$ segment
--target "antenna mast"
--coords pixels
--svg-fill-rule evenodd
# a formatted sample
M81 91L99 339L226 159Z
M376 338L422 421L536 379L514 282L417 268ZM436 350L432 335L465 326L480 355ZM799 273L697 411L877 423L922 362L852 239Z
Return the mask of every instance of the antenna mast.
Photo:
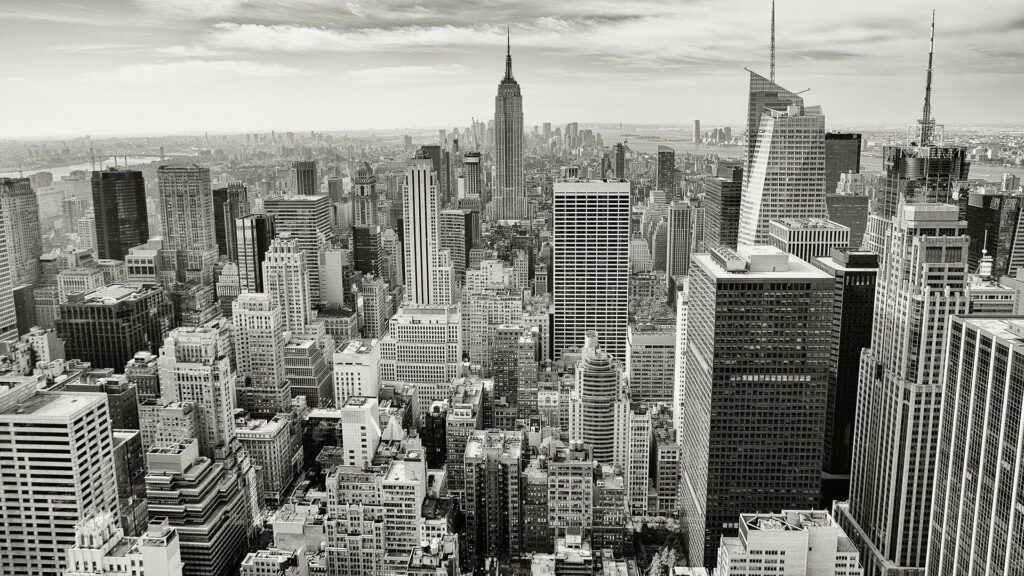
M934 41L935 35L935 11L934 9L932 15L930 44L926 77L926 88L922 116L920 123L920 146L928 146L933 144L932 140L934 135L935 123L931 116L931 94L933 67Z
M775 1L772 0L771 23L770 55L770 81L774 83L775 81Z

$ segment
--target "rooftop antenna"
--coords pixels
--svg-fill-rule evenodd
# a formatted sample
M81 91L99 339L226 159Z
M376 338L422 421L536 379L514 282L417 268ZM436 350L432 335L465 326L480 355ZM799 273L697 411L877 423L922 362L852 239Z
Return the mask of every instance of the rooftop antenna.
M930 48L929 47L928 66L926 76L926 88L922 116L920 122L920 146L929 146L933 144L933 139L935 123L931 116L931 91L933 67L934 42L935 34L935 10L933 9L931 25Z
M505 79L511 79L512 77L511 65L510 44L510 25L507 28L507 47L506 64L506 68Z
M775 1L772 0L771 23L770 55L770 80L773 84L775 81Z

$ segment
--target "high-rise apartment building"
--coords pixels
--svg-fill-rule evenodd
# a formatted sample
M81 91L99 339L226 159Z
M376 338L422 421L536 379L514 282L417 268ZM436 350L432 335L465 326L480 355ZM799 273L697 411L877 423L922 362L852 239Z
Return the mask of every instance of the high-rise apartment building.
M495 143L495 163L496 173L493 202L494 220L515 220L527 218L527 206L524 177L523 153L524 141L522 97L519 84L512 75L512 62L509 47L506 57L505 74L499 85L495 103L494 133Z
M675 198L675 150L669 147L659 145L657 154L658 160L656 178L656 184L657 188L663 190L668 198Z
M720 245L735 249L737 245L741 205L743 169L739 167L734 167L728 170L720 172L718 176L706 178L704 182L704 208L705 212L703 237L705 250L709 250Z
M17 383L0 386L0 451L4 465L0 467L0 481L4 488L4 496L0 501L0 514L4 520L4 533L0 541L0 573L40 576L59 576L63 575L65 550L75 544L75 525L93 514L111 514L116 519L118 513L117 490L114 480L113 447L106 400L102 395L37 391L37 379L26 379Z
M404 194L404 237L403 241L406 285L405 296L407 303L447 305L452 302L454 275L449 254L440 247L439 211L437 184L431 161L422 159L409 161L406 168L406 182Z
M315 196L319 195L319 178L316 160L299 160L291 162L295 180L294 186L295 194L302 196Z
M553 263L554 351L557 360L567 348L575 348L583 344L586 331L595 330L601 335L604 350L621 360L625 357L626 333L628 318L629 268L630 184L624 181L589 181L572 178L555 182L553 206Z
M862 135L857 133L826 132L825 137L825 167L826 171L825 186L826 193L831 194L835 193L841 174L860 173L860 162L862 143Z
M66 357L90 362L94 368L111 368L120 371L140 350L155 353L172 327L173 317L172 305L162 287L156 286L141 287L122 285L112 285L92 292L73 294L60 307L60 316L54 323L60 337L65 340Z
M671 276L687 275L689 270L689 262L694 235L693 224L693 207L686 199L673 202L668 206L667 232L666 275Z
M825 120L819 106L804 106L802 98L792 94L791 101L783 107L769 101L750 113L757 115L755 137L748 153L748 165L744 176L738 237L738 246L763 245L769 243L769 221L787 218L810 218L827 219L827 209L825 201L825 159L824 146ZM757 96L768 92L755 92L755 88L763 82L778 89L777 95L788 92L751 72L751 106L760 100Z
M1011 574L1024 565L1024 545L1020 532L1013 529L1024 513L1015 503L1017 490L1016 474L1024 451L1017 415L1021 413L1024 366L1022 343L1024 320L1008 317L973 318L953 316L950 320L943 383L943 396L939 434L926 574L933 576L948 574Z
M240 290L244 292L262 292L264 288L263 279L263 262L266 254L275 235L273 215L265 214L250 214L236 220L235 224L236 240L235 244L236 252L233 257L238 266Z
M928 204L900 204L884 239L877 281L871 344L861 355L851 474L849 507L839 510L837 519L860 549L866 574L904 573L925 568L943 393L943 350L949 317L968 313L968 296L966 292L968 239L956 206L932 203Z
M321 301L320 292L321 281L320 274L320 253L331 237L331 210L330 199L326 196L297 195L264 199L264 210L274 218L274 228L277 236L282 236L286 233L298 243L298 249L305 253L309 278L309 299L313 307L319 306Z
M237 396L238 406L256 415L270 415L287 411L291 400L290 385L285 376L284 356L286 324L280 307L270 293L243 293L233 302L231 322L234 329L233 333L237 371Z
M304 334L312 318L311 282L312 278L307 267L307 258L298 241L287 235L283 235L272 241L264 257L263 268L264 289L273 299L276 306L280 308L283 322L287 330L296 334Z
M235 405L236 374L232 368L230 354L219 330L212 326L198 327L181 327L171 331L160 350L160 356L158 361L161 386L161 400L165 403L174 401L191 403L196 407L198 427L197 431L198 449L207 458L221 457L235 436L233 413Z
M39 258L42 253L42 238L40 226L39 205L36 192L32 189L29 178L0 178L0 211L4 228L12 285L35 284L39 277Z
M505 561L521 558L522 553L523 529L520 490L520 477L523 469L526 440L523 432L515 432L493 429L487 431L477 430L469 437L464 454L465 478L466 478L464 503L467 522L467 546L470 552L470 558L475 558L478 566L483 564L483 559L489 557Z
M125 260L129 249L146 243L149 238L149 231L145 184L143 172L134 170L110 168L103 171L94 171L91 178L96 245L99 258L104 259Z
M769 243L783 251L793 254L805 261L809 262L818 257L828 256L834 248L849 249L850 229L840 224L827 220L799 218L786 218L769 222Z
M873 253L850 250L834 249L830 256L811 259L813 265L834 277L833 301L831 319L832 324L827 412L823 460L822 505L830 505L833 500L844 500L848 498L850 465L852 460L854 418L856 413L860 358L863 349L870 348L879 258Z
M692 565L714 566L720 537L728 534L735 517L744 509L778 510L791 507L812 508L818 504L827 397L833 278L800 259L771 247L741 248L739 253L721 246L707 254L695 255L691 265L684 412L682 420L683 466L683 516L689 533L688 550Z
M212 189L214 216L214 226L216 242L219 255L234 259L238 253L237 238L237 219L242 218L250 213L250 205L247 188L243 183L235 182L225 187Z

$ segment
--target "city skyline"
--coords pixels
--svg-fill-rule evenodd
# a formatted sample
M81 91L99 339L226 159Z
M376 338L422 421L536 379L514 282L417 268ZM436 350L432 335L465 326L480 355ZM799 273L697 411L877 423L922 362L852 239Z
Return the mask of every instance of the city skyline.
M530 90L525 126L577 117L590 121L684 125L693 118L738 124L745 68L768 73L770 1L733 2L733 6L702 0L675 4L594 2L557 6L534 2L497 6L420 5L404 1L349 3L340 8L318 0L267 3L223 0L208 7L185 1L171 6L144 0L120 3L77 3L53 8L15 1L0 10L4 52L10 56L0 67L0 78L20 88L4 92L0 109L20 111L3 120L9 137L41 137L78 134L140 134L324 129L347 130L431 127L488 118L494 82L499 79L507 25L517 62L517 79ZM1024 8L1013 2L993 2L969 19L956 18L961 8L950 1L902 3L897 15L881 16L883 5L831 6L826 15L804 0L783 0L777 4L776 57L779 83L812 90L812 99L829 112L830 126L866 122L908 124L920 110L930 10L936 8L941 39L935 62L936 119L945 124L1024 124L1024 117L1006 118L1024 71L1015 39L1024 26ZM407 106L407 94L416 93L416 106ZM302 100L302 106L281 106L290 99ZM187 113L156 113L163 108Z

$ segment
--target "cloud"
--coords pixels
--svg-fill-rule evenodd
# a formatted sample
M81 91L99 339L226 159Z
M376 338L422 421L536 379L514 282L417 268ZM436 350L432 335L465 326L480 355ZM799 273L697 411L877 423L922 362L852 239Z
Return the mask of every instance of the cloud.
M51 53L65 54L80 53L119 53L137 51L145 48L146 46L139 44L100 43L96 44L74 44L55 46L46 50Z
M277 64L244 60L184 60L167 62L131 64L120 66L111 71L103 71L88 75L91 80L116 80L123 83L144 84L162 83L171 86L179 82L211 78L236 77L247 77L266 78L299 76L306 73L302 70Z

